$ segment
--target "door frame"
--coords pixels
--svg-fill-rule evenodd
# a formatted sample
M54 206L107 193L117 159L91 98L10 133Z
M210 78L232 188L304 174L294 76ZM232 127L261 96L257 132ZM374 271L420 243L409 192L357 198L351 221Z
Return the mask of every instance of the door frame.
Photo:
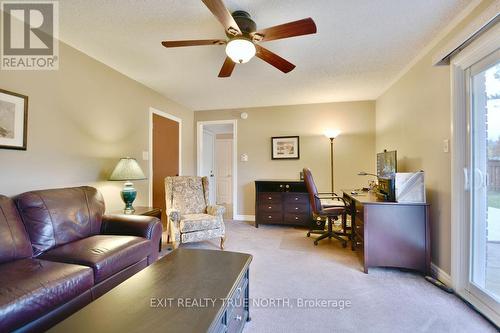
M223 120L201 121L197 121L197 163L197 176L201 175L201 173L203 162L202 155L203 157L203 129L204 125L223 124L233 124L233 161L232 172L233 178L232 183L233 211L233 220L238 220L237 208L238 204L237 187L237 172L238 168L237 149L238 136L237 127L237 119L231 120Z
M148 186L149 198L148 202L149 206L152 206L153 198L153 135L153 115L157 115L167 119L172 120L178 123L179 125L179 175L182 175L182 119L176 116L159 110L151 107L149 109L149 115L148 130L149 134L148 155L148 176Z
M469 192L463 190L468 188L468 175L466 170L468 154L466 150L469 131L467 127L467 116L468 112L467 101L467 82L466 71L470 67L498 49L500 42L500 23L468 46L453 58L450 63L451 85L451 142L452 146L451 153L451 274L452 286L459 295L474 306L483 314L496 324L500 325L500 316L492 309L490 305L467 290L469 267L468 268L469 256L469 218L467 206L469 198Z

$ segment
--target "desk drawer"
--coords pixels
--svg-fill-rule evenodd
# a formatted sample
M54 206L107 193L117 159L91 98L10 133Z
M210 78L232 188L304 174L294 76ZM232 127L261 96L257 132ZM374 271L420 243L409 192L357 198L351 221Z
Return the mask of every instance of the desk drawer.
M282 201L282 195L281 193L273 192L262 192L264 193L259 193L258 197L261 204L270 203L278 203Z
M355 232L359 234L364 236L364 224L362 220L356 219L355 222Z
M300 214L305 214L309 213L308 205L306 204L304 204L292 203L289 202L285 204L285 213Z
M284 195L284 199L287 204L299 204L308 205L309 203L309 195L306 193L285 193Z

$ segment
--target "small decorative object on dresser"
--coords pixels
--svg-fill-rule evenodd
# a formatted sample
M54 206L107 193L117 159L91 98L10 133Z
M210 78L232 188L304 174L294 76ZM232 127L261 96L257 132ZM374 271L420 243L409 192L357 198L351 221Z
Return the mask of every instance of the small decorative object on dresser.
M0 89L0 148L9 149L26 150L27 146L27 129L28 107L28 97L20 94Z
M300 147L299 136L284 136L280 137L271 137L272 158L273 160L288 159L300 159Z
M134 213L135 209L132 205L137 195L137 191L133 186L132 180L142 180L146 179L145 175L137 162L134 158L127 157L125 158L121 158L110 176L109 180L114 181L125 181L124 186L121 192L121 197L125 204L125 209L124 207L123 213L127 214Z
M303 181L293 180L255 180L256 194L256 202L255 209L256 215L255 228L260 224L298 225L299 226L310 227L313 222L307 189Z

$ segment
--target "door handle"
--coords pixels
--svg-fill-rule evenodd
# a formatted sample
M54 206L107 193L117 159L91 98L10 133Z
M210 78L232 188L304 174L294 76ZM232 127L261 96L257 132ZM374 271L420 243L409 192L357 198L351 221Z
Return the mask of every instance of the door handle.
M469 191L470 189L469 179L468 170L467 168L463 168L464 178L464 189L465 191Z
M475 187L474 185L475 189L480 189L484 188L485 182L485 176L483 172L478 168L477 169L476 167L475 172L478 176L480 181L479 180L479 184L476 186Z

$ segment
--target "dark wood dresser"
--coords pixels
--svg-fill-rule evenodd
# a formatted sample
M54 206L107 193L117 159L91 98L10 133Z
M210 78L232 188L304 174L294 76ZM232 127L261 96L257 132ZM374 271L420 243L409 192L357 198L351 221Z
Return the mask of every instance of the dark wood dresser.
M257 180L255 183L256 196L255 207L255 213L256 217L255 228L260 224L271 224L294 225L298 226L311 227L313 222L307 189L303 181L291 180Z
M381 200L374 192L361 192L352 195L351 190L344 190L344 198L349 205L353 228L352 241L353 250L357 251L363 266L364 272L368 273L369 267L393 267L413 269L428 275L430 268L430 241L429 204L423 203L406 203L388 202Z

